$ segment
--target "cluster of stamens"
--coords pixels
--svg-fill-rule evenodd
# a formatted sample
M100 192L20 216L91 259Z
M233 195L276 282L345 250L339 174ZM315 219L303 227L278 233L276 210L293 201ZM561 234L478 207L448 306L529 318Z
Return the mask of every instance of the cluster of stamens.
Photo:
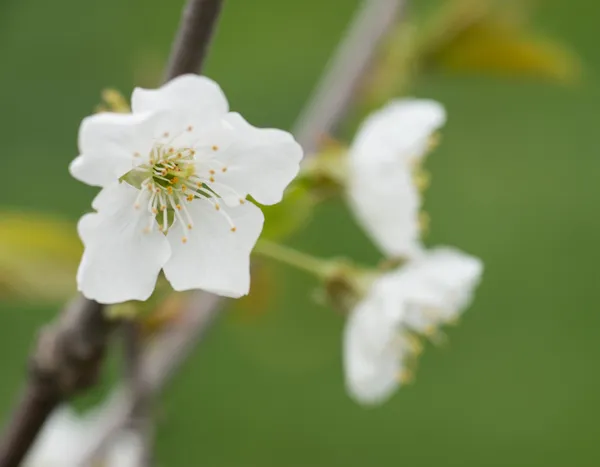
M139 165L133 171L146 177L141 181L140 192L134 204L135 209L145 208L148 212L149 221L143 232L150 233L157 226L158 230L165 233L177 222L183 231L182 242L186 244L188 231L194 228L194 222L186 205L197 199L207 200L220 213L229 225L231 233L237 230L230 216L220 206L221 195L234 196L243 204L245 199L230 187L217 181L218 174L227 172L227 166L222 164L216 157L203 157L199 161L195 149L187 147L179 148L173 144L176 138L169 139L169 133L163 133L163 139L155 144L150 154L148 162ZM214 145L208 150L214 154L219 151L219 146ZM190 126L185 131L193 131ZM137 152L134 157L142 157ZM172 212L173 216L168 215Z
M403 367L401 371L397 376L398 380L401 384L406 384L411 383L414 379L420 356L423 350L423 340L426 339L434 344L439 345L444 343L446 337L442 330L434 324L429 324L426 328L419 330L402 327L399 329L395 340L392 342L393 350L402 356L403 363ZM420 312L430 316L433 322L437 321L437 316L440 312L434 308L428 308L420 308Z

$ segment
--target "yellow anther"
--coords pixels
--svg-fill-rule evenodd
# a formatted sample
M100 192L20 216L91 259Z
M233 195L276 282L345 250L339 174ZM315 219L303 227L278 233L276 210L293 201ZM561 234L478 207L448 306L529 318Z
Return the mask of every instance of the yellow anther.
M158 210L156 208L152 208L152 212L153 214L157 214L158 212Z
M236 232L237 228L234 226L230 228L231 232Z
M190 155L193 156L195 155L195 150L191 149L193 150L190 150Z
M175 184L179 182L179 181L178 177L173 177L173 178L170 183Z
M187 189L186 185L182 185L181 188L181 189L184 193Z
M139 203L135 203L134 205L134 209L140 209L140 205Z
M189 202L193 201L194 197L194 196L195 195L191 194L186 197L188 198L186 198L188 202Z
M163 135L163 137L167 138L168 136L169 138L169 132L164 132Z
M192 224L188 224L187 227L189 230L192 230L192 226L193 228Z
M438 133L434 133L434 134L430 136L428 143L428 150L430 151L436 148L439 144L441 139L441 135Z
M168 152L172 154L173 152L174 154L175 149L172 147L170 147Z
M173 194L173 190L171 186L169 186L165 189L167 189L168 194L171 194L169 195Z
M220 170L224 173L227 171L227 167L224 167Z
M203 184L202 182L197 182L196 185L198 188L202 188Z
M167 206L166 208L166 205L162 205L161 204L160 209L161 212L166 210Z
M148 185L147 187L149 191L153 191L153 189L154 189L152 185Z
M220 210L220 205L219 204L215 204L215 208L217 211Z
M183 244L187 243L187 239L188 241L187 237L183 237L182 239L182 243L185 243Z
M413 382L414 380L414 374L412 371L408 370L403 370L398 376L398 381L402 384L409 384Z
M212 148L213 151L216 151L220 148L216 145L213 145Z
M215 178L211 176L209 179L211 182L215 182Z
M191 125L187 127L187 131L190 132L194 129L193 128Z
M133 156L136 157L141 157L141 154L138 152L134 152Z
M176 207L176 209L180 211L182 208L180 204L177 204Z
M209 170L209 172L212 176L213 175L216 173L215 170L211 170L213 169Z
M239 201L240 203L241 204L245 204L246 200L242 198L241 197Z

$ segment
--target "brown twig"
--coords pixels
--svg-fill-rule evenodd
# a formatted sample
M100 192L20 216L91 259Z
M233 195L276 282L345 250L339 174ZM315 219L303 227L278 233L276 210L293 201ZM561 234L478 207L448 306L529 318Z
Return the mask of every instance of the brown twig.
M81 391L95 385L112 325L105 317L102 311L102 305L78 296L65 310L56 322L43 329L39 336L36 348L31 356L28 378L20 400L0 443L0 467L9 467L18 466L47 418L54 408L64 400Z
M114 325L105 318L102 305L79 296L61 315L56 323L44 329L39 337L36 349L31 357L30 370L23 393L0 441L0 467L18 467L47 418L56 406L76 393L90 387L95 383L111 329ZM177 34L166 75L167 79L186 73L200 72L222 4L224 0L188 0Z
M197 342L204 336L217 316L223 301L219 296L198 291L192 293L184 308L176 320L170 323L147 347L139 360L139 370L144 382L146 395L152 398L156 397L180 366L185 361ZM104 407L102 419L102 425L104 429L86 457L87 461L99 458L99 453L103 452L122 428L126 427L129 420L136 409L136 403L135 396L125 387L120 387L115 390Z
M298 119L293 132L308 155L316 150L321 137L333 131L352 102L354 93L376 52L377 46L397 21L406 0L365 0L328 64L326 72L314 91L313 95Z
M165 74L165 82L185 73L201 73L206 54L212 38L219 14L222 8L223 0L190 0L183 12L179 28L173 46L169 62Z
M122 325L124 364L124 375L128 393L132 402L132 406L129 415L128 428L132 430L138 435L141 445L141 450L136 467L150 467L153 463L153 445L154 429L151 404L152 398L148 388L143 370L142 359L143 353L143 338L140 323L134 320L129 320Z

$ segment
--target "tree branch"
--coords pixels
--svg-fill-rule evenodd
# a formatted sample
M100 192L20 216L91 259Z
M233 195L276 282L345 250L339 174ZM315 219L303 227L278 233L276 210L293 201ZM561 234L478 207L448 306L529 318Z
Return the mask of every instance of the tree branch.
M397 21L406 0L365 0L327 66L325 74L317 86L313 95L299 117L293 131L306 152L310 154L316 150L321 137L333 131L344 115L351 103L354 93L377 50L377 46Z
M216 318L224 300L218 296L204 292L198 291L192 293L184 308L176 320L170 323L145 349L139 361L139 370L144 382L147 397L155 398L172 376L188 357L197 342L202 338ZM102 425L104 429L86 457L87 461L100 458L100 454L109 446L111 442L127 424L136 409L136 399L126 387L122 386L114 390L110 398L106 401L102 414Z
M105 318L102 304L80 297L73 301L61 315L57 323L44 329L38 339L37 347L30 359L30 371L21 397L0 441L0 467L18 467L51 412L62 402L76 393L94 385L113 324ZM224 0L188 0L181 21L166 72L166 80L185 73L200 72Z
M132 406L129 414L128 427L138 435L141 445L141 452L137 460L138 464L131 467L150 467L153 463L153 448L154 427L152 415L152 397L150 393L144 376L142 363L143 339L140 323L133 319L122 324L124 364L124 377L127 391L132 401Z
M29 374L23 394L0 442L0 467L18 466L47 418L54 408L64 400L79 392L95 385L112 325L104 316L102 305L79 296L69 305L56 322L44 328L39 335L37 346L30 358Z
M165 74L165 81L168 81L180 75L188 73L201 73L206 54L212 38L219 14L222 8L223 0L189 0L183 12L179 28L173 45L169 62Z

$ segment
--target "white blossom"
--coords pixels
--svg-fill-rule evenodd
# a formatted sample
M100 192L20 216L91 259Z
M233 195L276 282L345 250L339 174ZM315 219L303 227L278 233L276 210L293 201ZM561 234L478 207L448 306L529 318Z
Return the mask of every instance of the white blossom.
M43 428L24 462L24 467L86 467L89 455L93 450L100 436L105 434L105 421L100 410L95 410L80 416L68 407L64 406L55 410ZM142 444L139 436L129 431L124 431L115 436L100 460L99 466L108 467L137 467L142 454Z
M421 195L416 176L421 160L428 150L434 133L446 122L445 110L439 103L429 100L405 99L392 102L367 118L359 130L350 150L348 194L350 206L359 223L386 257L403 260L402 266L383 274L374 281L369 291L350 313L344 335L344 363L347 388L352 397L361 403L370 404L383 402L409 377L416 358L421 349L420 337L434 338L440 334L439 327L455 320L469 305L473 292L481 277L483 266L480 260L450 248L427 249L422 245L420 223Z
M439 326L454 321L470 303L473 291L480 279L483 267L480 260L453 249L439 248L422 254L407 265L385 274L375 281L367 295L351 312L346 325L344 337L344 365L347 389L350 395L360 403L371 404L384 402L399 387L408 371L409 361L420 352L419 334L426 336L436 333Z
M80 156L71 163L70 170L74 177L88 184L103 187L91 206L98 212L84 215L77 229L86 248L77 275L78 288L87 297L103 303L115 303L130 300L146 300L153 291L157 277L161 269L175 290L202 289L225 296L238 297L247 294L249 289L249 255L262 229L263 215L258 207L246 199L248 195L261 204L270 205L280 201L286 187L297 174L303 151L289 133L280 130L254 128L238 114L229 112L227 100L218 85L206 77L183 75L155 90L136 88L132 95L132 114L101 113L85 118L80 126L79 139Z
M432 135L445 123L446 115L442 105L432 100L405 99L393 101L367 118L359 129L349 153L348 197L354 215L375 244L388 256L393 257L414 255L419 249L419 214L421 203L420 194L414 182L414 171L429 148Z

